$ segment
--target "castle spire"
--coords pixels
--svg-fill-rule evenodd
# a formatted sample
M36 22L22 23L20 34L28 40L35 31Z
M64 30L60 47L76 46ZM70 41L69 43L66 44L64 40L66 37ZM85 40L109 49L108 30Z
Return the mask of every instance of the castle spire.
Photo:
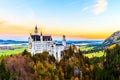
M41 37L40 35L41 44L43 42L43 38L42 31L41 32Z
M41 37L42 35L42 30L41 32Z
M38 34L38 29L36 24L34 33L37 34Z

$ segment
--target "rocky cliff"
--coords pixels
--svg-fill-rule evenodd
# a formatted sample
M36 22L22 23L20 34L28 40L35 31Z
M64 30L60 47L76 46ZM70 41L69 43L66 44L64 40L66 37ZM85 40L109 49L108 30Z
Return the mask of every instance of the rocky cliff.
M120 31L116 31L118 32L115 32L109 37L104 41L102 45L105 46L109 46L116 43L119 44L120 42Z

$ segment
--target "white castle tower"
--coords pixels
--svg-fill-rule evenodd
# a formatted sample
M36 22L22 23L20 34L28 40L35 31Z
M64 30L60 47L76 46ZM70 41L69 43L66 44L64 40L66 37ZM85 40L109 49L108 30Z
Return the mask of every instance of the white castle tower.
M63 35L62 45L63 45L65 49L66 46L66 39L65 35Z

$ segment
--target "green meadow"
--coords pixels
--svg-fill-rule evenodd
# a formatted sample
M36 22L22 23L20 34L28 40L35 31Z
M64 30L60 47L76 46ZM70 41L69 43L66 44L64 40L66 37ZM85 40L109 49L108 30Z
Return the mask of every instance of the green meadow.
M98 52L93 53L83 54L83 55L89 58L98 57L102 57L104 55L104 51L100 51Z
M92 47L86 46L81 46L79 47L81 51L88 51L93 49L95 47L91 46Z
M98 57L102 57L104 55L104 51L100 51L96 52L90 53L85 54L85 52L83 55L89 58ZM81 46L79 47L81 51L88 51L93 49L95 47L93 46Z
M13 46L11 47L15 49L13 50L0 50L0 58L7 56L16 54L20 54L22 52L26 49L27 49L27 46L16 45L18 46Z

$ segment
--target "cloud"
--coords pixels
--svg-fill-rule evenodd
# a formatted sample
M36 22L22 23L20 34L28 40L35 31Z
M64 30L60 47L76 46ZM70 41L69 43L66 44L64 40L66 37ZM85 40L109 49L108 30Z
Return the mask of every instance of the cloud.
M94 8L93 11L94 14L98 14L102 13L106 10L107 6L108 5L107 0L97 0L97 3L92 7Z
M107 0L95 0L96 2L96 3L83 8L81 11L84 12L89 11L87 12L92 12L94 14L99 14L103 13L106 9L108 4Z
M90 8L88 7L84 7L82 10L82 12L84 12L88 10Z

